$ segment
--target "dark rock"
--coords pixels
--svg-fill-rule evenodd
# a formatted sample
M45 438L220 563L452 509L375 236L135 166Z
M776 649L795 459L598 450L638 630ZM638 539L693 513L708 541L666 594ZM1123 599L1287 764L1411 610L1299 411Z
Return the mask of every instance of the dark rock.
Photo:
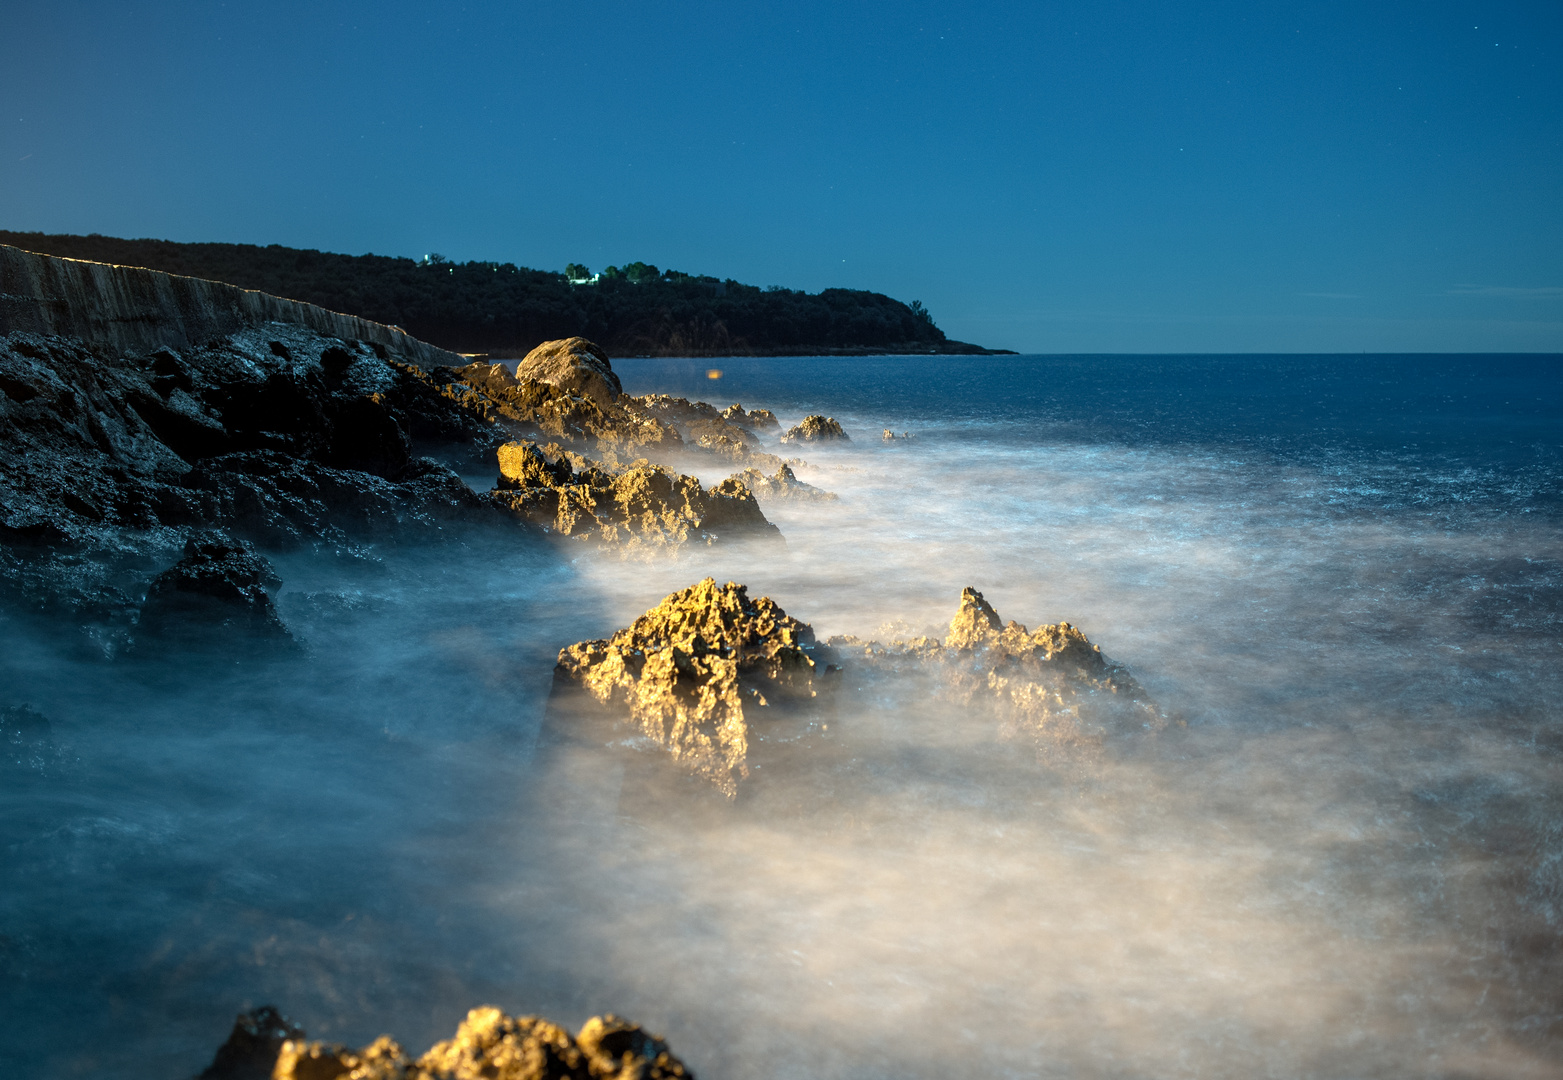
M810 415L781 436L782 443L830 441L851 441L835 419L819 415Z
M270 1080L280 1051L286 1042L305 1038L305 1031L271 1006L263 1006L254 1010L239 1014L227 1040L218 1050L211 1064L199 1074L196 1080Z
M269 591L282 584L269 563L248 544L211 534L194 537L186 543L184 559L154 579L141 613L140 625L143 638L179 641L190 646L227 644L233 641L292 643L292 638L277 613Z
M587 398L606 410L622 393L622 384L612 369L607 353L586 338L573 337L544 343L531 351L517 366L515 376L518 381L532 380L550 384L572 395Z

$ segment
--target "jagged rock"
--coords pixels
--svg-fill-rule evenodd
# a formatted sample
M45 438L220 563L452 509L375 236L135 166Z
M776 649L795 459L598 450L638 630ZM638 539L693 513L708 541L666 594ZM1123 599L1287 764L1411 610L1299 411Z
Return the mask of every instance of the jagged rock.
M437 538L446 523L506 520L447 469L411 455L412 448L492 454L501 434L422 370L386 357L384 348L322 337L295 326L273 324L200 345L158 348L147 356L129 356L70 340L17 332L0 339L0 595L23 607L69 611L83 618L121 619L135 604L122 582L126 559L147 565L192 527L216 527L269 547L415 533Z
M780 431L780 424L774 413L769 409L744 410L741 404L735 403L719 414L724 421L759 432L773 430Z
M263 1006L252 1011L239 1014L227 1040L218 1050L211 1064L198 1075L197 1080L271 1080L274 1065L283 1046L291 1040L304 1039L304 1030L270 1006Z
M762 710L811 702L820 694L834 668L809 626L789 616L769 598L750 599L744 586L729 582L720 588L708 577L696 585L673 594L610 639L582 642L561 651L556 669L556 685L580 687L599 704L627 712L630 723L686 769L706 779L729 798L736 795L740 783L750 775L751 728Z
M194 536L186 545L184 559L154 579L141 612L140 629L145 638L176 639L187 646L214 644L230 638L291 643L293 639L279 617L268 590L282 584L267 560L256 554L251 545L215 535Z
M511 1017L489 1005L471 1010L451 1039L437 1044L420 1058L414 1060L388 1035L358 1050L307 1039L304 1032L268 1006L240 1016L228 1041L197 1080L451 1080L693 1080L693 1075L660 1038L611 1014L590 1019L574 1039L565 1029L538 1017Z
M984 703L996 711L1002 736L1032 738L1043 758L1065 753L1094 753L1110 736L1159 731L1168 726L1167 718L1123 666L1109 661L1081 630L1066 622L1040 626L1033 632L1017 622L1004 623L980 592L967 586L943 642L931 637L892 640L888 644L844 636L832 637L827 643L841 651L846 666L896 680L914 673L949 703L967 710Z
M586 338L573 337L544 343L531 351L518 365L515 377L520 381L531 380L551 384L572 395L588 398L605 410L623 393L620 380L613 371L607 353Z
M739 463L772 470L783 464L782 459L763 451L755 431L765 429L767 417L771 427L780 427L768 409L745 414L738 404L721 411L709 404L665 395L655 394L622 399L622 404L632 411L676 430L685 446Z
M834 493L826 491L799 480L789 465L783 463L772 476L767 476L755 468L748 468L735 476L753 492L757 499L765 500L770 499L804 501L837 501L839 497Z
M622 468L590 462L557 446L540 447L528 442L512 442L499 448L500 476L490 498L520 516L557 534L634 554L675 547L688 542L712 543L725 539L780 539L780 531L764 517L750 490L733 478L705 490L695 477L680 475L642 459Z
M0 767L46 776L58 774L66 765L66 755L54 741L52 726L47 718L29 706L24 705L0 706Z
M835 419L816 414L809 416L782 435L780 441L784 443L831 441L851 441Z
M470 412L519 436L562 442L577 450L604 456L666 454L684 450L684 441L677 429L636 406L635 399L606 400L606 394L593 398L545 381L528 378L516 380L503 365L473 364L459 369L435 371L426 376L429 382Z

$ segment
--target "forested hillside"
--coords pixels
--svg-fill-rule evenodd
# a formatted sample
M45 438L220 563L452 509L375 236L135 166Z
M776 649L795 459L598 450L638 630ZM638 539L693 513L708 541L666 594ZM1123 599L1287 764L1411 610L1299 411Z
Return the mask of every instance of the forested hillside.
M521 356L542 341L577 335L599 342L613 355L746 355L988 352L977 346L948 340L923 309L874 292L831 288L815 294L666 271L639 262L588 283L573 283L564 274L489 262L450 263L436 256L426 261L373 255L354 256L285 247L167 241L0 231L0 242L43 254L136 266L230 283L401 327L419 339L458 352Z

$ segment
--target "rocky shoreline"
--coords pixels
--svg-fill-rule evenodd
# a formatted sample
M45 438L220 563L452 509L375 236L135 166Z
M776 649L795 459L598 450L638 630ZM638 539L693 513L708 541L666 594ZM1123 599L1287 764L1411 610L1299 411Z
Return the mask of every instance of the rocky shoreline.
M269 557L305 549L333 558L370 557L376 545L449 545L480 533L527 545L635 559L675 558L688 545L785 544L761 505L772 500L825 505L837 497L797 479L799 461L766 450L851 441L836 419L812 415L784 433L771 411L625 393L606 353L581 337L542 344L513 370L440 352L391 329L211 283L0 250L0 603L18 616L62 629L98 663L132 662L146 654L300 655L302 649L271 598L281 581ZM1088 758L1111 739L1155 735L1168 720L1131 677L1067 622L1028 629L1002 621L976 589L967 589L944 636L817 640L811 626L739 584L707 579L677 592L613 635L560 650L543 740L672 766L727 801L739 800L761 770L772 784L807 775L833 754L828 728L845 703L902 698L941 702L1003 741L1026 743L1041 761ZM361 1050L312 1042L272 1009L244 1014L203 1080L273 1075L284 1080L690 1076L662 1040L610 1015L592 1020L574 1037L552 1023L475 1009L454 1038L414 1060L386 1037ZM18 731L48 728L20 702L0 701ZM733 473L703 485L692 471ZM462 477L495 476L486 490Z

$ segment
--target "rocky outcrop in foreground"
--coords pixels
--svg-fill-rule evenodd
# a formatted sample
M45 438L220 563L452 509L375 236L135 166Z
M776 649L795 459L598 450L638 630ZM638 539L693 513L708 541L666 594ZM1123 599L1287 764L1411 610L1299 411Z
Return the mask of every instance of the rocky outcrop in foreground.
M744 586L731 583L718 587L712 578L669 596L611 639L582 642L560 651L555 681L580 687L594 700L623 713L639 732L667 751L681 766L705 778L730 798L749 774L751 718L758 710L796 705L816 698L833 669L809 626L791 617L769 598L750 599Z
M743 483L760 500L781 500L811 502L822 502L837 501L839 497L834 493L823 490L798 479L789 465L783 463L772 476L767 476L757 469L747 468L732 478Z
M724 540L781 540L780 531L764 517L752 493L741 480L730 478L708 489L695 478L640 460L627 466L611 466L589 461L553 444L541 448L530 442L509 442L498 449L501 474L491 498L528 521L558 535L617 549L625 556L675 548L689 541L711 544Z
M693 1075L660 1038L611 1014L590 1019L573 1038L567 1030L538 1017L511 1017L491 1006L470 1011L452 1039L439 1043L415 1060L387 1035L360 1049L308 1040L303 1030L269 1006L238 1016L229 1038L197 1080L693 1080Z
M1029 631L1017 622L1003 623L981 594L967 587L945 638L923 637L880 643L842 635L818 644L812 628L787 614L767 597L751 600L744 585L718 586L711 578L672 595L610 639L582 642L561 651L556 669L556 692L577 691L627 723L684 769L707 780L731 798L752 773L752 755L778 717L787 713L820 715L821 698L843 685L881 701L941 702L957 715L990 717L1002 739L1030 739L1043 759L1097 753L1108 738L1162 730L1168 721L1124 667L1108 660L1076 627L1064 622ZM801 739L795 732L785 739L795 750Z

